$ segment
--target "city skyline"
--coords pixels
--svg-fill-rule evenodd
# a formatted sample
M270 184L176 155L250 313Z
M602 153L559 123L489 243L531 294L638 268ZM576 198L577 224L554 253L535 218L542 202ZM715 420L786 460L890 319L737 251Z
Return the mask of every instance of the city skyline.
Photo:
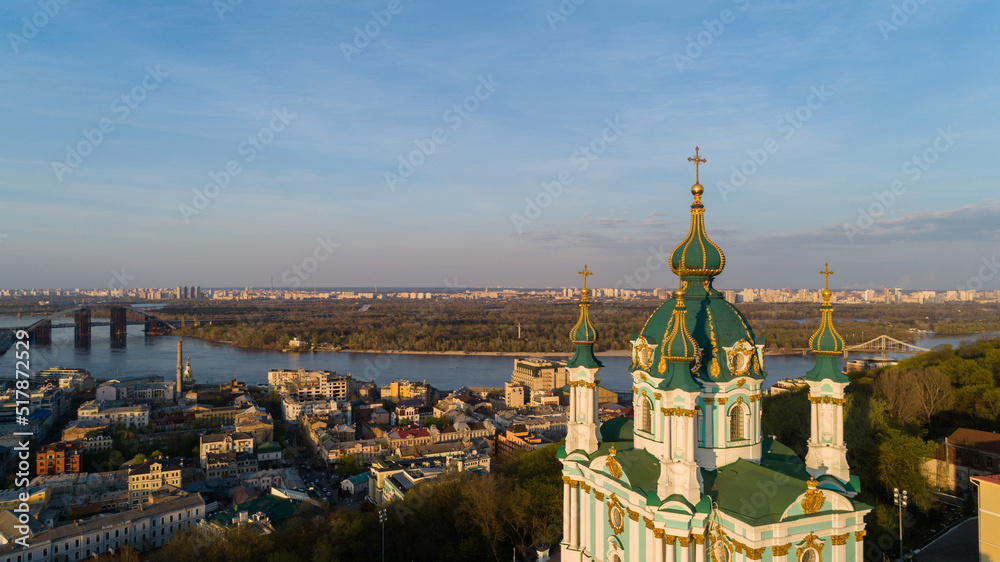
M740 0L694 5L549 1L483 7L452 3L427 6L392 0L345 6L299 3L275 6L222 0L124 8L41 2L1 8L6 40L0 51L6 74L0 81L0 179L6 187L0 198L0 288L228 286L323 287L572 286L584 262L594 270L594 287L669 288L677 284L665 257L686 233L694 172L688 159L699 145L707 232L727 255L718 286L816 288L825 262L835 271L830 288L998 289L999 206L988 163L999 144L997 83L985 69L998 66L993 34L1000 7L987 2L806 5Z

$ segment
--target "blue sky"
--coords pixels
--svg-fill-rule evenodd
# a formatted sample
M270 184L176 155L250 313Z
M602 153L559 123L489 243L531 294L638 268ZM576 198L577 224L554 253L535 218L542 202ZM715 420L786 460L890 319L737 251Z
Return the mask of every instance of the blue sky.
M750 0L680 3L533 0L496 3L384 1L342 2L180 1L124 3L5 2L0 16L0 287L103 287L125 278L130 286L265 286L273 276L276 286L561 286L578 284L577 270L588 263L596 286L674 287L677 281L661 259L686 233L694 172L687 158L700 145L708 232L728 255L719 287L820 287L823 262L836 271L831 287L953 289L975 278L984 290L1000 288L994 264L1000 235L1000 200L994 175L1000 143L997 29L1000 5L990 1L760 2Z

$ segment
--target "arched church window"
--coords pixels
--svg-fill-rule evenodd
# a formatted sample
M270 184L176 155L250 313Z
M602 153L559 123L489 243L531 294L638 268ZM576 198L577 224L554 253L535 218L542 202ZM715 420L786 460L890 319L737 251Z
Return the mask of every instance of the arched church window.
M652 433L652 407L648 398L644 397L640 400L640 430L646 432Z
M730 412L730 441L737 441L747 439L746 432L743 405L735 405Z
M818 552L815 548L809 548L803 551L799 559L799 562L821 562L821 558Z
M617 553L613 553L611 556L611 562L621 562L621 558L620 557Z

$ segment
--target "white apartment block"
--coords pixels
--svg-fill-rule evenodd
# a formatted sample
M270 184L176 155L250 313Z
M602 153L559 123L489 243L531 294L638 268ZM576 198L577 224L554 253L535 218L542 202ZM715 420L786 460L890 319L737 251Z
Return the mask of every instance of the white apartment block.
M141 510L131 510L119 513L100 515L77 524L65 525L34 534L28 540L29 548L23 548L12 541L0 546L0 562L73 562L121 548L128 544L141 552L163 546L175 535L192 530L205 513L205 501L197 494L163 497Z
M111 406L106 403L93 400L81 405L78 409L78 420L106 420L110 423L121 423L127 426L134 426L141 427L149 424L150 410L148 405L118 406Z
M307 371L304 367L297 370L272 370L268 372L268 383L284 396L294 396L302 400L313 400L323 398L331 398L345 400L349 398L353 389L353 382L350 374L338 375L336 371L318 370Z

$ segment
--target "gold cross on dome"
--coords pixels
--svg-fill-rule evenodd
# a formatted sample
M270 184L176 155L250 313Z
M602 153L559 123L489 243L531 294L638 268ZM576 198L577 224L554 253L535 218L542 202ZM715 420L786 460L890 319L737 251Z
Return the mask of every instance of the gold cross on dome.
M707 163L706 159L702 158L699 158L699 147L696 146L695 152L694 156L687 159L690 162L694 162L696 169L696 183L700 183L699 172L699 167L700 163Z
M825 269L819 273L825 276L825 288L828 292L829 288L829 276L833 274L833 271L829 270L828 261L825 265Z
M587 284L587 277L593 275L593 274L590 270L589 272L587 265L585 265L583 269L577 273L583 275L583 288L586 289L587 287L586 282Z

